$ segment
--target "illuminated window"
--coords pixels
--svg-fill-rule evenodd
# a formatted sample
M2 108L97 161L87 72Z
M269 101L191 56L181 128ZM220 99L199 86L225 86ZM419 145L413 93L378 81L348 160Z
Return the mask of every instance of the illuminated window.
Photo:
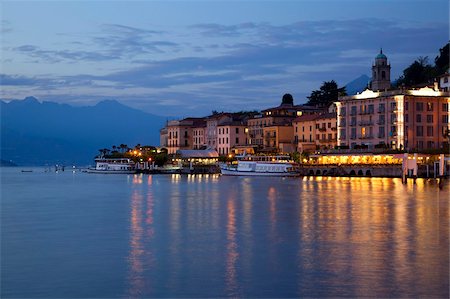
M427 111L433 111L433 103L428 102L427 105Z

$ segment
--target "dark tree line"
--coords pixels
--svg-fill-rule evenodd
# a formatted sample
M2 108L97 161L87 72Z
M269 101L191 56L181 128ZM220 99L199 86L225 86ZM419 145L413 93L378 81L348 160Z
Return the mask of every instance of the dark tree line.
M334 80L329 81L325 81L322 85L319 90L312 91L311 95L307 97L308 99L307 105L312 105L318 107L328 107L332 103L338 100L338 97L347 95L346 91L344 87L339 88L337 84Z
M404 86L407 87L412 87L417 85L433 83L434 79L439 76L443 74L448 70L449 66L449 42L444 47L439 50L439 54L434 61L434 65L430 64L428 57L419 57L408 67L403 71L403 75L399 77L396 81L395 85L398 87Z

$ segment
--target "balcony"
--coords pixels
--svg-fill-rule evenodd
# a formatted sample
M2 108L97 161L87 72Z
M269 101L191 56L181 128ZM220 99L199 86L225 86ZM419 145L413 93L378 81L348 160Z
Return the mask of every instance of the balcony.
M384 119L383 121L378 121L377 124L380 125L384 125L385 123Z
M377 112L381 114L381 113L385 113L386 110L384 109L378 109Z
M332 127L331 130L332 131L337 131L337 128L336 127Z
M371 121L360 121L359 124L359 126L373 126L373 122Z
M373 139L374 138L373 135L361 135L357 138L362 139Z
M317 129L321 132L325 132L326 130L326 128L322 127Z
M356 122L352 122L351 121L350 126L356 126Z

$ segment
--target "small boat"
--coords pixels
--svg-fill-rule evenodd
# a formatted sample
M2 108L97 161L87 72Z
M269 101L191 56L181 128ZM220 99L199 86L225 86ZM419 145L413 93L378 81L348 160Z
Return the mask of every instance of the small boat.
M33 170L21 170L21 172L25 173L26 172L33 172Z
M289 160L289 157L285 156L249 156L242 160L238 160L236 164L226 165L222 165L220 170L222 175L247 176L299 176L298 168L297 164Z
M125 158L97 158L95 160L96 166L86 170L87 173L92 173L113 174L132 174L136 173L135 163L131 159Z

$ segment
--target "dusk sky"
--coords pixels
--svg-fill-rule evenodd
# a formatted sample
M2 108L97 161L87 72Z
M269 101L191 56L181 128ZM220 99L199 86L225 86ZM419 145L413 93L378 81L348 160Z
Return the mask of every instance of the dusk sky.
M341 86L363 74L370 75L370 67L381 46L392 66L391 79L396 79L418 56L428 56L431 64L449 38L449 0L399 1L362 0L350 1L129 1L4 1L0 3L1 19L1 85L0 98L6 100L35 96L42 101L52 101L74 105L93 105L102 99L115 99L122 103L154 114L178 116L205 116L213 110L224 111L259 110L278 105L283 94L292 93L296 104L304 103L312 90L319 88L322 82L334 79Z

